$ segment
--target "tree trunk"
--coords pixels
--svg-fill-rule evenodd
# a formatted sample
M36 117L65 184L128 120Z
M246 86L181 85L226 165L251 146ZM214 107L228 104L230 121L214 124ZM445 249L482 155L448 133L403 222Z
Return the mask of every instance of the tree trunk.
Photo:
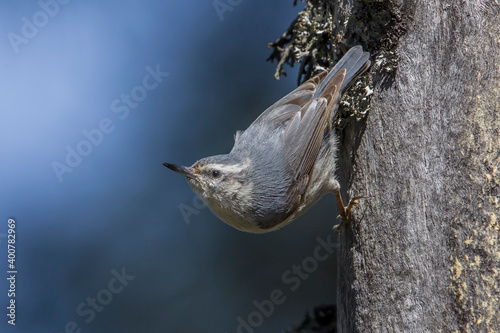
M373 92L367 116L360 121L350 123L342 130L338 174L343 189L350 197L368 195L354 208L352 221L340 233L341 249L338 303L340 328L342 332L392 331L397 332L500 332L500 60L500 14L498 1L411 1L359 2L352 0L316 1L307 4L322 13L331 11L330 29L321 24L303 27L308 22L315 22L314 11L303 11L286 36L271 45L281 51L281 59L291 58L293 46L301 50L301 75L312 74L318 65L324 66L326 52L334 52L341 47L339 40L349 46L360 44L374 56L374 65L371 70ZM320 37L327 35L329 46L322 54Z
M370 195L354 209L354 220L341 234L340 282L338 292L339 318L342 332L392 331L399 332L500 332L500 244L499 239L500 199L500 25L498 5L493 3L454 1L409 1L399 8L401 17L413 18L406 26L406 33L399 38L397 72L390 86L384 87L382 80L375 88L369 113L364 122L346 128L342 146L340 178L351 196Z

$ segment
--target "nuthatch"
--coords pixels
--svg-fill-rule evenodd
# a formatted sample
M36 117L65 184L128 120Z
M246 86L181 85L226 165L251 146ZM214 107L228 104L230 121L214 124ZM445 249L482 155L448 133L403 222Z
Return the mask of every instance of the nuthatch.
M335 193L341 216L348 217L353 206L360 197L353 198L345 208L340 193L340 185L335 176L338 141L331 127L342 95L359 75L365 72L371 64L368 53L363 51L361 45L350 49L338 63L331 69L313 77L264 111L245 131L236 133L234 146L229 154L212 156L201 159L189 167L166 163L163 165L184 176L194 191L198 193L209 208L221 219L228 224L240 230L255 233L262 233L271 231L287 225L303 213L325 194Z

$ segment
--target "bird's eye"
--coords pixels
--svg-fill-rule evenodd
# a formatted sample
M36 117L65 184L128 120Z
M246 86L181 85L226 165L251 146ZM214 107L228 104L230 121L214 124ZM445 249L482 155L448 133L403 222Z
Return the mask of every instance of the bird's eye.
M211 172L211 176L214 178L219 178L221 176L221 172L218 170L212 170Z

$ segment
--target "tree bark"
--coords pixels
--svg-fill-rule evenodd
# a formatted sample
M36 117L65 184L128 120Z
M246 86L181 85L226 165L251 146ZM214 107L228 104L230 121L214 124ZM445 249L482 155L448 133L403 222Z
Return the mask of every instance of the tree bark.
M370 72L374 91L367 116L360 121L350 123L342 130L338 173L345 197L368 195L354 208L352 221L340 232L341 250L338 296L338 317L341 332L395 331L403 332L500 332L500 15L498 1L410 1L360 2L352 0L317 1L308 4L331 12L330 50L334 51L340 41L350 46L359 44L372 53L375 63ZM303 53L310 72L315 63L315 52ZM287 37L290 44L301 33L299 28ZM312 30L325 35L322 26Z
M342 145L341 164L343 187L352 196L371 195L355 209L353 221L341 235L340 281L338 304L342 332L386 331L405 332L500 332L500 244L499 240L500 196L500 24L498 8L494 2L432 1L409 1L397 9L403 17L412 17L398 43L397 73L390 87L376 86L369 113L364 123L347 128Z

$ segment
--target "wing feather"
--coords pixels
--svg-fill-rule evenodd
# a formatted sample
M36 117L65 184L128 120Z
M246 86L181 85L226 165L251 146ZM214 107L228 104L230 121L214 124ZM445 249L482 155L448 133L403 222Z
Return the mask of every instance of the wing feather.
M258 117L250 127L261 128L272 131L281 129L280 139L292 183L287 192L286 199L288 211L284 214L285 218L294 212L304 195L308 187L326 130L330 130L332 118L338 107L342 93L347 89L350 84L370 66L369 54L363 51L361 47L353 47L339 62L336 66L331 69L313 77L271 106ZM266 224L275 225L267 221ZM280 221L284 218L280 216Z
M319 152L324 134L331 119L332 113L337 107L332 103L337 103L340 98L339 91L345 75L345 70L341 70L330 82L325 89L323 96L310 101L297 112L292 119L283 130L283 145L288 164L293 174L295 181L307 175L310 177Z

